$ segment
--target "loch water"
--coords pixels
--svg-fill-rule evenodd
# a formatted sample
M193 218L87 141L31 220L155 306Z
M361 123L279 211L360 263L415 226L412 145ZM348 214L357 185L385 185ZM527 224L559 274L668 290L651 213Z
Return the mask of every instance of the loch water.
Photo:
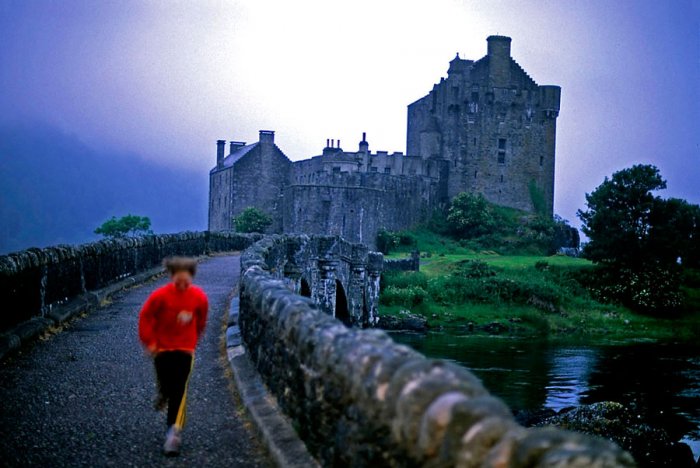
M673 343L599 340L593 343L572 339L539 339L505 336L487 336L465 335L437 332L422 334L393 332L392 336L396 341L410 346L429 357L446 359L467 367L479 377L491 393L501 398L515 411L549 408L559 412L564 408L603 401L615 401L626 405L655 427L662 427L691 447L696 458L700 455L700 345Z

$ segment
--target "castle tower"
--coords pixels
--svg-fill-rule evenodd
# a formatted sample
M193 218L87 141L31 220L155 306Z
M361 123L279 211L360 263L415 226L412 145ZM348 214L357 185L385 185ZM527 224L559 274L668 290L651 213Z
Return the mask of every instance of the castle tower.
M427 95L408 106L407 154L444 162L446 170L440 178L441 190L449 200L461 192L482 193L490 202L531 212L553 213L556 122L558 116L561 90L558 86L539 86L511 56L511 38L504 36L489 36L487 40L487 55L476 61L466 60L456 56L449 64L447 78L442 78Z

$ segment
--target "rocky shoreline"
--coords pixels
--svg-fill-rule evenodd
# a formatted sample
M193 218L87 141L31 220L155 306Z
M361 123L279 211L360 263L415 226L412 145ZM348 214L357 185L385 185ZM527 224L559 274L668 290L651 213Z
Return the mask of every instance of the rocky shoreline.
M689 446L679 441L679 434L670 434L667 430L651 424L632 409L616 402L607 401L563 409L558 412L548 409L533 411L515 411L515 418L521 424L527 427L553 426L582 433L603 437L613 441L621 447L631 453L640 467L700 468L700 459L696 461Z

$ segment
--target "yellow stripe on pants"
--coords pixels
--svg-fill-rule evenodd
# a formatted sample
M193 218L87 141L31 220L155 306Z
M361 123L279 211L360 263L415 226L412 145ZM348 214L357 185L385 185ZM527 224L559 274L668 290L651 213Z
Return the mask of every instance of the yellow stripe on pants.
M178 407L178 412L174 426L181 431L185 424L186 420L186 411L187 395L189 383L192 373L194 362L194 353L192 356L190 371L187 378L179 408Z

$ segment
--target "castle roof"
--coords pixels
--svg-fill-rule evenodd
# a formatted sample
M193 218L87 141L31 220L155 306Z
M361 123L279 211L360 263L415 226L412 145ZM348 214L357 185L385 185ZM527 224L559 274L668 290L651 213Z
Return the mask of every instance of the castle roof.
M237 149L237 150L225 157L223 165L225 168L233 166L236 162L252 150L259 144L256 142L251 144L243 146Z

